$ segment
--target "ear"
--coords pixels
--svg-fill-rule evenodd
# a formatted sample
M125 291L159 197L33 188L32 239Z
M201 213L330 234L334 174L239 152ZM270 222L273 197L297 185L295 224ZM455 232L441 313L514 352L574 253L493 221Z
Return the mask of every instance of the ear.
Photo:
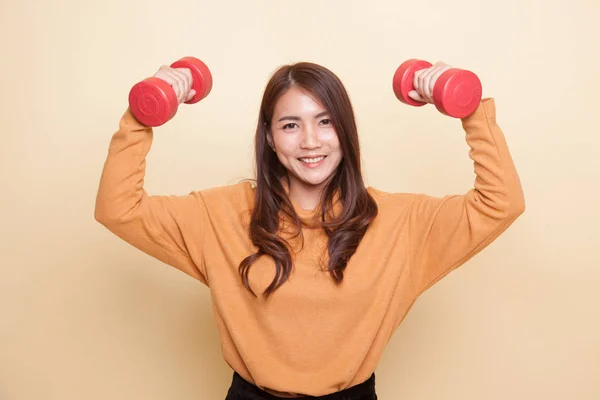
M268 129L266 132L266 138L269 145L272 149L274 151L275 151L274 142L270 131Z

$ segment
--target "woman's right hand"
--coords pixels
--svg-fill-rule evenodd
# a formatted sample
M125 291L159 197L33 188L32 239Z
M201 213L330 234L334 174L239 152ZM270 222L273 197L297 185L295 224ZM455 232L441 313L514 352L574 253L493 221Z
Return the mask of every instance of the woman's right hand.
M155 73L154 77L159 78L167 82L174 90L178 100L178 104L192 99L196 92L192 88L193 81L190 69L186 68L174 68L164 65Z

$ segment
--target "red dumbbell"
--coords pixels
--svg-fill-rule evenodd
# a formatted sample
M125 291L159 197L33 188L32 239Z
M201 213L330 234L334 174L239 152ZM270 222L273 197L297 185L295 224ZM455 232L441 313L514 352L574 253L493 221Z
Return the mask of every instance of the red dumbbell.
M473 73L469 71L455 68L452 68L441 74L435 83L433 93L434 104L439 111L446 115L457 118L463 118L473 113L477 107L481 100L482 92L482 86L478 77ZM393 78L393 90L397 98L404 103L414 106L421 106L428 103L419 102L414 100L408 96L408 93L414 89L414 76L416 71L433 66L430 62L414 59L410 59L401 64L397 69Z
M171 119L176 114L179 104L174 90L168 83L161 79L156 77L150 77L134 85L130 91L129 96L129 105L132 113L142 124L153 127L162 125ZM190 69L193 81L192 86L196 93L192 99L184 103L188 104L193 104L198 102L207 96L210 92L212 88L212 76L207 66L199 59L192 57L185 57L170 65L173 68L186 68Z

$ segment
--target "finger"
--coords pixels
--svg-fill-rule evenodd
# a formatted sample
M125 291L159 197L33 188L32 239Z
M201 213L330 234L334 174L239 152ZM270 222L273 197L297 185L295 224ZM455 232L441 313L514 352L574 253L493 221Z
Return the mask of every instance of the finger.
M170 66L163 65L157 72L154 76L165 81L174 91L179 105L181 101L183 96L182 97L183 88L181 83L182 79L178 75L173 72L173 68L169 67Z
M415 89L420 96L422 93L422 77L423 75L426 71L426 69L421 69L415 73Z
M428 88L427 83L427 77L431 69L432 68L428 68L420 77L420 88L419 93L424 100L424 101L429 102L428 94L427 92Z
M190 88L193 86L193 77L190 69L188 68L182 68L181 71L184 75L186 79L186 82Z
M432 78L435 74L439 67L436 65L431 66L423 76L422 87L422 95L429 103L433 103L433 91Z
M423 74L422 78L422 82L421 95L428 103L433 103L432 97L432 93L430 90L430 84L432 75L436 72L436 67L437 66L433 65Z
M425 99L419 95L419 93L415 90L413 90L408 92L408 96L412 99L419 102L425 102Z
M420 69L422 70L417 70L414 74L413 81L413 85L416 91L419 87L419 79L420 75L424 72L424 69Z
M163 78L165 71L169 68L165 65L161 65L157 72L156 72L154 76L162 79L162 76Z
M180 69L172 69L171 71L178 79L180 86L181 93L178 99L180 103L184 101L188 96L191 86L187 77L185 73Z
M170 77L172 82L172 86L175 92L177 98L178 104L182 102L184 95L185 87L184 89L184 84L181 78L175 73L173 69L169 69L169 70L165 72Z
M426 69L423 69L416 71L414 75L413 84L414 90L420 95L422 92L422 78L421 80L422 74L426 72Z
M433 100L433 94L436 82L443 73L449 69L450 69L450 67L442 63L440 63L432 74L430 78L429 85L429 92L431 95L432 102Z
M185 101L189 101L195 96L196 92L193 88L192 90L190 90L188 95Z
M192 78L191 71L187 68L177 68L172 71L177 74L183 82L184 83L185 91L184 95L187 95L192 86Z
M429 70L429 68L425 68L425 69L420 70L417 79L417 84L415 88L415 89L419 96L424 100L421 100L427 102L424 83L425 83L424 79L427 74Z
M162 66L159 70L155 75L155 77L162 79L171 85L175 83L173 76L169 73L170 68L167 66Z

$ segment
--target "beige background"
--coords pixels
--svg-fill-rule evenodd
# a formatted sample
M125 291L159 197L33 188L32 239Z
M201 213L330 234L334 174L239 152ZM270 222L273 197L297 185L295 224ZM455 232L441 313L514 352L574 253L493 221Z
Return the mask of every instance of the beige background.
M231 183L252 175L252 138L261 94L268 77L279 64L302 60L319 62L335 71L346 84L358 114L367 182L384 190L442 194L467 191L473 183L473 169L459 121L439 114L434 107L412 108L398 102L391 91L391 78L397 66L407 58L438 60L475 71L483 81L484 95L496 98L498 116L522 178L528 211L488 249L423 295L398 330L378 367L378 392L383 400L472 399L600 399L600 370L600 161L598 49L600 5L596 0L410 1L250 1L148 0L62 1L0 0L0 86L1 156L0 396L2 400L223 399L231 378L231 369L222 361L207 290L193 279L146 256L108 233L93 217L94 197L109 141L125 108L130 86L186 54L201 57L211 68L215 82L211 96L197 105L181 107L176 118L158 130L148 161L147 190L157 194L184 194L192 190Z

